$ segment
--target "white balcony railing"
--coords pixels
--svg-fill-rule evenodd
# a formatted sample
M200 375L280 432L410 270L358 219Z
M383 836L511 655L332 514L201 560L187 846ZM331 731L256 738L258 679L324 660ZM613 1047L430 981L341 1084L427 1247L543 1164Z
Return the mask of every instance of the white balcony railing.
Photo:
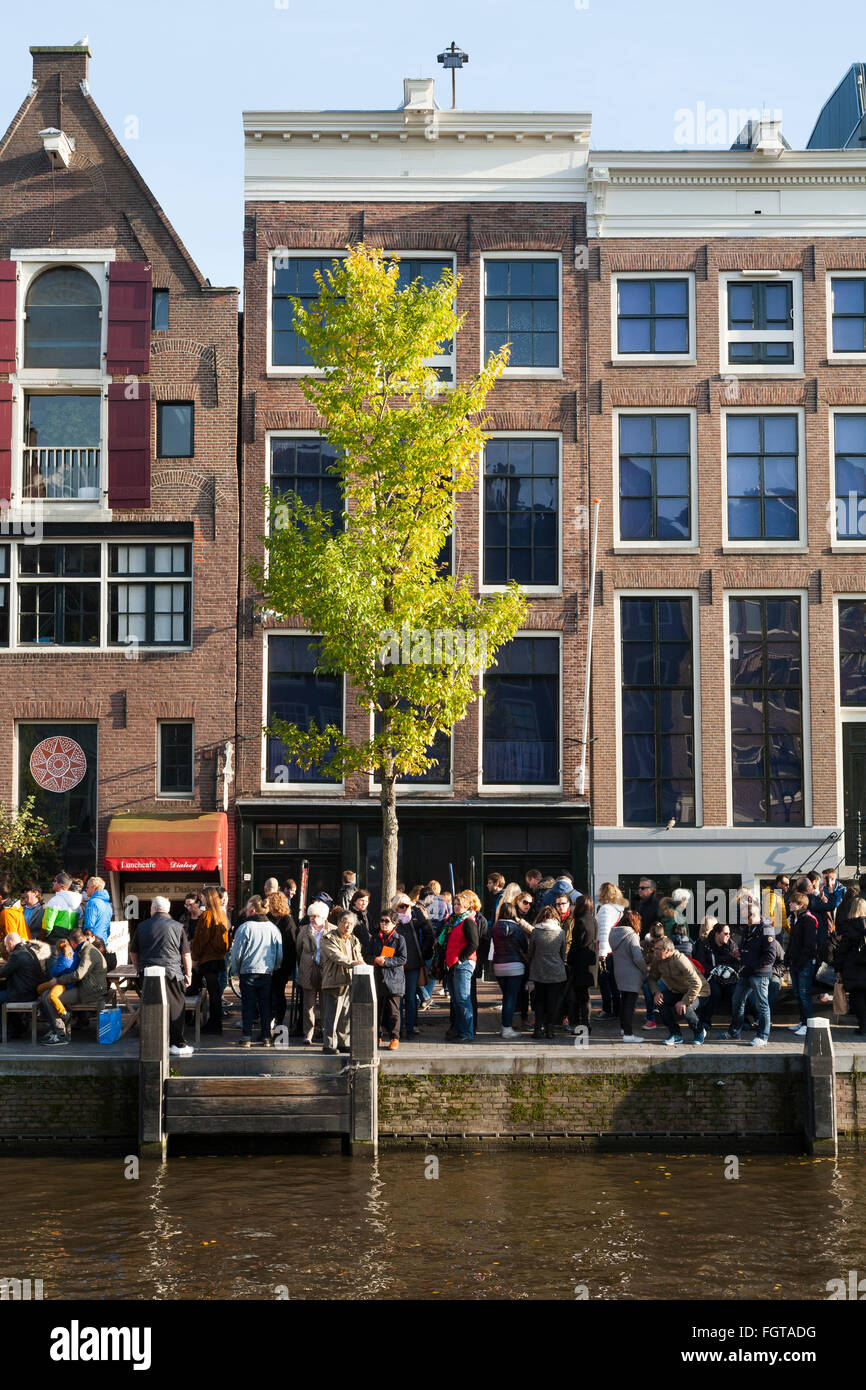
M28 498L42 498L48 500L99 500L101 496L100 479L100 447L25 447L23 451L23 497Z

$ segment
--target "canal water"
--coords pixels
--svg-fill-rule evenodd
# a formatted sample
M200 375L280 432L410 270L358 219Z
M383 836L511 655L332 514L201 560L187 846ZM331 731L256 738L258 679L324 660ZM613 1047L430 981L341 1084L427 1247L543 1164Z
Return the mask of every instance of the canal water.
M163 1167L142 1166L139 1178L125 1176L135 1165L120 1158L0 1159L0 1182L6 1217L0 1228L0 1278L42 1278L44 1299L359 1299L374 1296L396 1299L827 1299L827 1282L866 1267L862 1213L866 1204L866 1171L858 1159L813 1161L798 1156L576 1155L543 1152L431 1154L413 1151L384 1152L376 1164L335 1155L175 1156Z

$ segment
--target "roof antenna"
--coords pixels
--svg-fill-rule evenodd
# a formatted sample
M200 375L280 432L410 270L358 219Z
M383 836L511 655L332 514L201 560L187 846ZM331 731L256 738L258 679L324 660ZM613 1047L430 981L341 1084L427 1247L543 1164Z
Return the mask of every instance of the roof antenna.
M443 65L446 70L450 69L452 77L452 110L456 109L456 70L462 68L469 60L469 55L458 48L453 40L451 46L437 56L437 62Z

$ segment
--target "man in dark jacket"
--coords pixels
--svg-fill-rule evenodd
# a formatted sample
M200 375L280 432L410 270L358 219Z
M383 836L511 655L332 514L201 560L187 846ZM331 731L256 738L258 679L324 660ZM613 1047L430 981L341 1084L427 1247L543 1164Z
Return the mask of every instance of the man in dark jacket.
M660 901L656 888L656 881L646 876L641 876L638 885L637 892L632 901L632 906L639 914L641 918L641 935L645 934L649 929L659 918L659 905Z
M141 975L146 967L161 966L165 969L165 980L169 1011L170 1054L182 1056L192 1055L194 1049L186 1043L184 1035L185 1003L185 991L191 982L192 966L189 943L182 926L170 916L170 901L163 897L156 897L151 904L151 916L138 926L130 951L131 962Z
M396 929L406 940L405 990L403 1001L405 1035L408 1040L417 1036L417 1011L418 1007L417 992L419 975L426 961L432 956L434 943L432 927L425 913L413 905L407 894L399 894L392 900L392 911L396 913Z
M337 898L335 903L344 911L350 910L351 900L357 888L355 872L349 869L345 869L342 874L342 884Z
M383 911L380 915L379 928L372 934L364 959L375 967L375 985L378 1004L378 1035L381 1044L383 1029L389 1033L389 1049L396 1050L399 1046L400 1012L400 1000L405 992L405 969L407 957L406 938L396 930L394 913Z
M765 1046L769 1039L771 1022L769 1002L769 985L777 955L775 934L772 922L765 924L761 918L759 905L751 902L748 911L749 921L745 928L740 951L740 975L733 995L731 1024L729 1030L720 1036L726 1039L739 1040L742 1031L746 1002L750 1001L758 1021L758 1031L750 1046Z
M4 939L4 947L7 958L0 967L0 1004L20 1002L34 1002L38 997L37 986L44 980L44 974L41 963L35 953L17 933L8 933Z
M798 1036L805 1036L811 1008L812 987L819 940L819 924L814 915L809 909L809 899L805 894L796 892L790 896L788 907L791 930L784 962L790 970L793 989L799 1005L800 1021L790 1029Z

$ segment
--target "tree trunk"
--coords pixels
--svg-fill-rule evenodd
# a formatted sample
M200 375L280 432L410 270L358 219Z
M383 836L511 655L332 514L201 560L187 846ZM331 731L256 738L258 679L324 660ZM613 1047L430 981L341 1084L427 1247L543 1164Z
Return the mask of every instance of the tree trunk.
M389 768L380 770L380 799L382 811L382 853L381 908L389 907L397 889L398 821L396 809L396 780L392 764Z

